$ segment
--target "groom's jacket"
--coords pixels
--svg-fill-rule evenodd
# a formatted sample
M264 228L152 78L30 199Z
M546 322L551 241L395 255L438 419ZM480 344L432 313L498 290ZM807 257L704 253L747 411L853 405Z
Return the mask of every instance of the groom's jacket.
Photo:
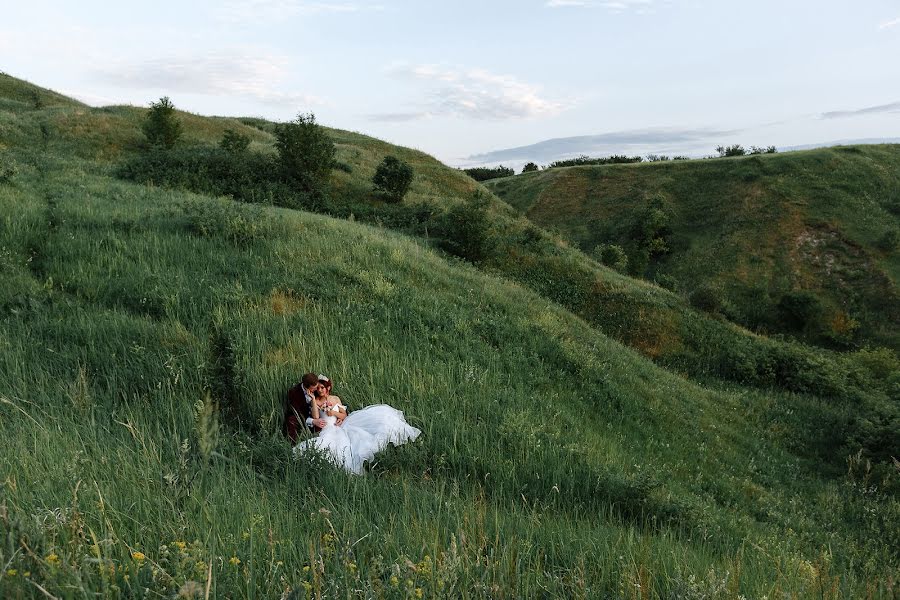
M314 433L320 431L316 426L308 427L305 421L311 417L310 407L307 401L305 392L301 383L298 383L288 390L285 406L285 418L284 433L291 441L291 445L296 445L298 438L298 432L305 429Z

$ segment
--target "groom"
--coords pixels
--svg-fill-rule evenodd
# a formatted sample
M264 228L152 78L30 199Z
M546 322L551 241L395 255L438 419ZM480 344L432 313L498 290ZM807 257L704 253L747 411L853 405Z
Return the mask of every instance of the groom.
M316 392L320 386L318 374L312 373L306 373L299 382L288 391L285 404L283 433L290 439L292 446L298 442L298 428L305 427L309 432L317 433L326 423L324 418L315 419L311 418L311 405L314 400Z

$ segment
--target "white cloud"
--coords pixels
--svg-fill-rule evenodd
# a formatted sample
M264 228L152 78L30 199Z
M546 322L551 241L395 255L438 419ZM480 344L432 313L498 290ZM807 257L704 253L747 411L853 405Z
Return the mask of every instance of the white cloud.
M641 13L651 11L655 0L547 0L544 7L553 8L604 8L613 12L621 12L632 10Z
M859 109L845 110L840 110L821 113L819 116L824 119L830 119L852 117L876 114L893 114L900 113L900 101L891 103L867 107Z
M383 5L363 2L311 2L303 0L232 0L225 3L219 10L219 17L223 20L234 22L259 21L278 21L300 15L311 15L325 13L353 13L370 10L380 11L384 9Z
M261 55L253 56L241 53L212 53L205 56L172 56L133 62L121 62L96 72L97 77L106 83L126 88L163 90L167 93L178 93L248 97L275 106L290 106L298 109L311 104L321 104L321 99L305 94L278 91L278 88L287 77L289 61L284 57L273 55Z
M878 29L881 30L887 29L895 26L900 25L900 16L898 18L884 22L878 25Z
M428 88L425 99L418 108L405 112L371 115L372 120L393 121L412 120L437 116L455 116L475 119L496 120L531 118L556 115L567 107L565 103L541 97L539 87L522 82L511 76L494 74L482 69L468 69L452 68L435 65L402 65L393 67L388 71L392 76L423 84Z

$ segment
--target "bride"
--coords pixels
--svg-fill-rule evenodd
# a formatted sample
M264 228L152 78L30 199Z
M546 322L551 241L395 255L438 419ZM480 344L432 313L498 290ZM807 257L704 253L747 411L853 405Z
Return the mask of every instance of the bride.
M312 420L324 419L325 423L318 436L302 442L294 448L295 457L309 450L321 452L336 464L355 474L362 474L364 462L372 460L376 453L386 448L389 443L397 446L416 439L421 434L420 430L407 424L402 412L384 404L371 405L348 414L346 408L338 397L330 394L332 383L326 376L319 375L319 385L313 391L314 398L310 405Z

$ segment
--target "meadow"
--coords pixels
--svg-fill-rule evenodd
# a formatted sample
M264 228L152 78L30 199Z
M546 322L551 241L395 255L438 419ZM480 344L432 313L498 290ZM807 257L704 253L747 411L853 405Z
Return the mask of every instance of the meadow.
M669 368L647 349L645 329L621 327L617 336L553 291L497 253L475 264L447 254L431 235L392 230L374 209L368 223L271 206L259 206L118 179L115 166L138 144L136 108L90 109L51 95L36 103L26 84L0 78L0 151L11 175L0 186L0 399L0 597L277 597L890 598L896 594L900 523L896 467L847 441L867 402L888 403L895 358L871 352L846 356L802 348L820 365L854 364L847 390L871 387L872 398L803 390ZM349 476L313 458L295 461L279 431L282 394L305 370L326 372L351 408L384 401L402 410L423 435L418 442L384 453L364 477ZM335 195L346 200L372 196L365 179L387 150L417 162L412 202L463 203L478 185L426 156L356 134L333 131L340 157L352 170L334 172ZM615 274L533 227L532 248L557 248L558 254L525 255L584 269L617 285L624 305L639 290L709 335L725 330L743 341L759 337L692 311L666 290ZM189 139L211 141L237 121L183 115ZM497 227L531 228L492 198ZM265 123L243 124L262 152L268 142ZM760 338L774 348L794 347Z

